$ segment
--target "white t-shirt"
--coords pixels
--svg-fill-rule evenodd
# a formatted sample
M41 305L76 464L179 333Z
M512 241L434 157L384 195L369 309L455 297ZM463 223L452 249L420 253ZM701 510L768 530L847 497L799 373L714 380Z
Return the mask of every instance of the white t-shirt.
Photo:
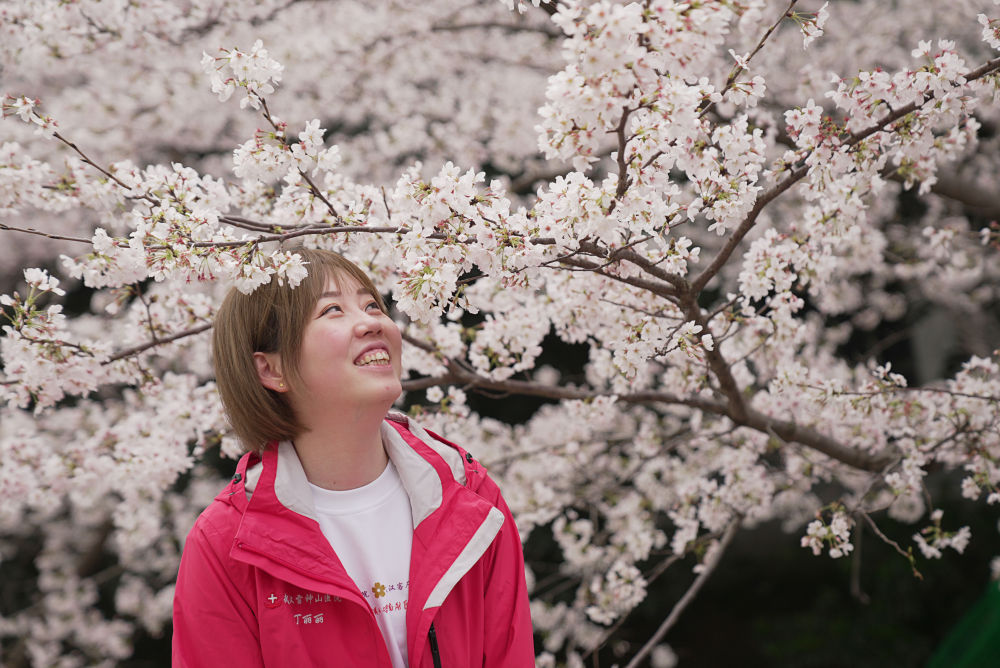
M409 584L409 568L413 531L410 501L391 460L381 475L369 484L353 490L339 491L328 490L310 484L320 527L347 571L371 607L386 643L394 668L407 668L406 615Z

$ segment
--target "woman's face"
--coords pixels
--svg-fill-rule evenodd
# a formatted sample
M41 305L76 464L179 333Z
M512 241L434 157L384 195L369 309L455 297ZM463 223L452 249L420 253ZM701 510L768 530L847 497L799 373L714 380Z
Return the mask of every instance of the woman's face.
M380 310L377 302L368 291L350 276L341 276L339 282L329 278L303 330L298 366L302 385L293 388L290 399L301 419L307 424L313 415L322 415L337 406L347 407L352 404L360 407L384 403L386 411L401 393L401 336L398 328L391 318Z

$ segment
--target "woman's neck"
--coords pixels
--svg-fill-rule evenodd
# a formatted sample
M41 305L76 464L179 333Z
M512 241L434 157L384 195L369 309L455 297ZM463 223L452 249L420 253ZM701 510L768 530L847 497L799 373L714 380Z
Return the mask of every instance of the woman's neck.
M294 441L296 451L308 480L316 486L332 490L346 490L358 488L372 482L385 470L388 458L382 443L380 428L384 412L378 415L346 415L342 413L331 417L297 436Z

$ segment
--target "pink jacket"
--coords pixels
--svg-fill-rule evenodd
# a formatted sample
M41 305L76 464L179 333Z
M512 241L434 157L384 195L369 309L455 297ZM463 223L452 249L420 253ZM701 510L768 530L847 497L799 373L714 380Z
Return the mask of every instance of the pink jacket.
M390 668L390 660L371 607L344 569L313 516L312 495L294 449L286 445L268 448L262 457L248 454L240 460L233 480L201 515L186 540L174 598L173 662L174 666L240 666L348 666ZM382 424L383 441L409 496L414 522L406 619L410 668L522 667L534 665L533 641L520 540L514 522L496 484L469 453L401 417L393 416Z

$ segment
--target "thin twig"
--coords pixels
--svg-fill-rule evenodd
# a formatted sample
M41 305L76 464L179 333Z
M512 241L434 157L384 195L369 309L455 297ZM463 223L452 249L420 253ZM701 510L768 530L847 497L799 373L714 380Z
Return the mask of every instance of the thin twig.
M78 154L84 163L92 167L122 188L127 191L131 191L132 187L126 184L108 170L102 167L95 162L88 156L74 143L70 141L56 131L52 136L70 148ZM151 196L147 193L138 196L154 205L160 203L157 199Z
M893 548L899 554L906 559L910 566L915 577L922 580L923 578L922 574L917 570L912 553L902 549L900 545L895 541L886 536L868 514L862 511L857 512L866 522L875 534L878 537L885 543Z
M923 392L941 394L952 396L992 402L1000 402L1000 396L980 395L950 390L945 388L923 387L897 386L887 390L873 391L829 390L825 388L803 382L799 387L824 392L828 392L834 396L855 396L864 397L881 396L891 392L914 393L919 393Z
M92 240L88 239L52 234L31 228L21 228L0 223L0 230L13 231L31 234L55 240L63 240L76 242L80 243L91 244Z
M592 655L594 656L595 665L600 650L614 635L629 618L628 614L621 616L614 625L607 629L599 642L580 657L585 660ZM663 560L653 569L645 577L647 585L652 583L656 579L671 566L682 558L685 554L672 554Z
M263 223L240 216L230 215L223 215L219 217L219 221L228 224L253 231L266 232L277 232L282 226Z
M342 221L343 217L330 200L325 196L307 173L303 169L298 169L299 173L309 186L309 190L319 199L325 204L327 208L337 221Z
M694 599L718 565L722 556L735 536L740 524L740 520L734 520L727 528L719 543L719 547L704 564L704 568L687 591L675 605L665 620L639 651L627 664L625 668L636 668L645 659L677 621L685 609Z
M761 38L755 48L744 61L748 63L763 47L771 35L780 24L788 17L798 0L791 0L789 5L782 14L769 28ZM727 91L734 85L737 78L744 69L738 62L731 71L720 95L724 96ZM700 110L699 117L704 115L713 107L715 103L708 100L706 105Z
M137 354L158 346L170 343L183 338L201 333L212 328L212 323L205 323L205 324L182 331L168 337L159 338L152 341L125 349L112 356L102 364L108 364Z

